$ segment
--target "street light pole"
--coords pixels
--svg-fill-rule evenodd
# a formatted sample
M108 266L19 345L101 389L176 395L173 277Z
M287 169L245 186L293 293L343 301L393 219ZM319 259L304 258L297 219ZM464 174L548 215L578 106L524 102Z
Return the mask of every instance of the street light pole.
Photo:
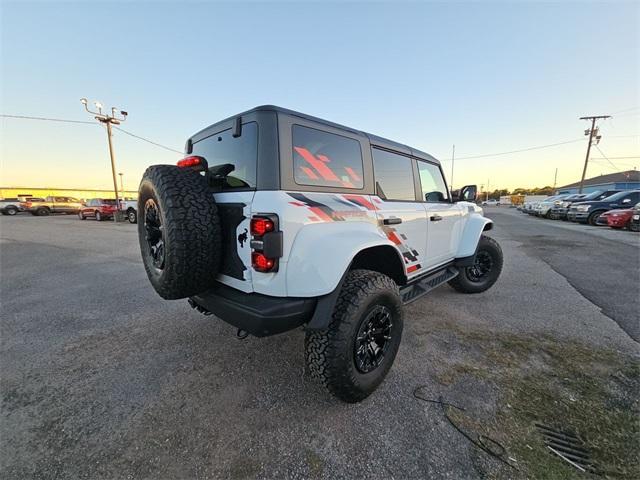
M90 111L87 105L88 103L86 98L82 98L80 101L84 106L86 111L94 116L95 119L106 126L110 159L111 163L112 175L115 196L116 210L116 214L114 214L114 221L118 223L121 212L121 208L116 176L115 157L112 140L112 125L117 125L126 120L128 113L125 111L120 111L121 118L116 118L116 109L112 107L111 111L111 115L103 114L102 111L103 106L98 102L94 102L98 112Z

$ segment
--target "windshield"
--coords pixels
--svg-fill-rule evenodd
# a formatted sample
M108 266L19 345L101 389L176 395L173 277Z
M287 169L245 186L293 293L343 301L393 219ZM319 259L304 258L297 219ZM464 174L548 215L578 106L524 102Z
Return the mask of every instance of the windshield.
M592 192L585 196L584 199L585 200L591 200L596 198L601 195L604 191L597 190L597 191Z
M107 199L105 200L101 200L101 203L105 205L110 205L115 206L115 200Z
M616 201L621 198L626 196L628 194L632 192L630 191L622 191L617 193L616 193L605 198L600 201L612 202L610 201Z

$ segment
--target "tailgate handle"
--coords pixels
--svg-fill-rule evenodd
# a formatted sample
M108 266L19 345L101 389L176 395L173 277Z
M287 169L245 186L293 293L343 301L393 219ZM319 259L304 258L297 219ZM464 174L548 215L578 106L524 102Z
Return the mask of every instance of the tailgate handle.
M393 217L395 218L388 218L383 220L383 224L386 225L395 225L403 223L401 218L397 218Z
M432 215L430 218L431 221L438 221L442 220L442 216L435 214L437 215Z

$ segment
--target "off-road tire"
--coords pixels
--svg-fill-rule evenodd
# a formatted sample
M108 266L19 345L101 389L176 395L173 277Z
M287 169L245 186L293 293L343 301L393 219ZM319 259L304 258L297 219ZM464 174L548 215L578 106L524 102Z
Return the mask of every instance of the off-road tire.
M480 293L485 291L491 287L496 282L500 275L503 265L503 254L500 245L493 239L485 235L481 235L476 252L476 259L480 252L486 252L490 255L492 262L491 268L484 279L480 281L473 281L471 273L469 269L473 267L460 267L458 275L447 283L460 293Z
M189 297L205 291L213 285L220 266L222 245L220 220L214 199L204 177L195 171L168 165L150 166L145 172L139 186L138 207L138 234L143 262L149 279L156 292L165 299L177 299ZM157 208L162 224L164 263L162 268L156 268L146 236L147 212L145 205L153 202Z
M36 210L35 215L40 216L47 216L51 213L49 209L45 207L41 207Z
M333 311L328 327L323 330L307 331L305 339L305 358L308 370L314 378L318 378L331 393L342 401L353 403L361 401L371 394L383 381L392 365L399 347L403 328L403 316L402 303L398 288L395 282L387 276L377 272L366 270L353 270L347 275ZM369 373L363 373L357 369L354 353L356 338L361 324L366 320L369 313L379 304L389 309L392 318L391 337L390 343L380 364Z

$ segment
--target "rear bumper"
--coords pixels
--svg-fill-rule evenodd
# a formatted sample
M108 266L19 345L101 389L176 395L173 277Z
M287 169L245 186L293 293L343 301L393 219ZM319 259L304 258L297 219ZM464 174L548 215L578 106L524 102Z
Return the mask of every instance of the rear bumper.
M220 284L212 289L190 298L193 303L211 312L224 321L257 337L262 337L285 332L301 326L309 321L315 311L317 298L303 298L275 297L254 293L245 293L227 286Z

